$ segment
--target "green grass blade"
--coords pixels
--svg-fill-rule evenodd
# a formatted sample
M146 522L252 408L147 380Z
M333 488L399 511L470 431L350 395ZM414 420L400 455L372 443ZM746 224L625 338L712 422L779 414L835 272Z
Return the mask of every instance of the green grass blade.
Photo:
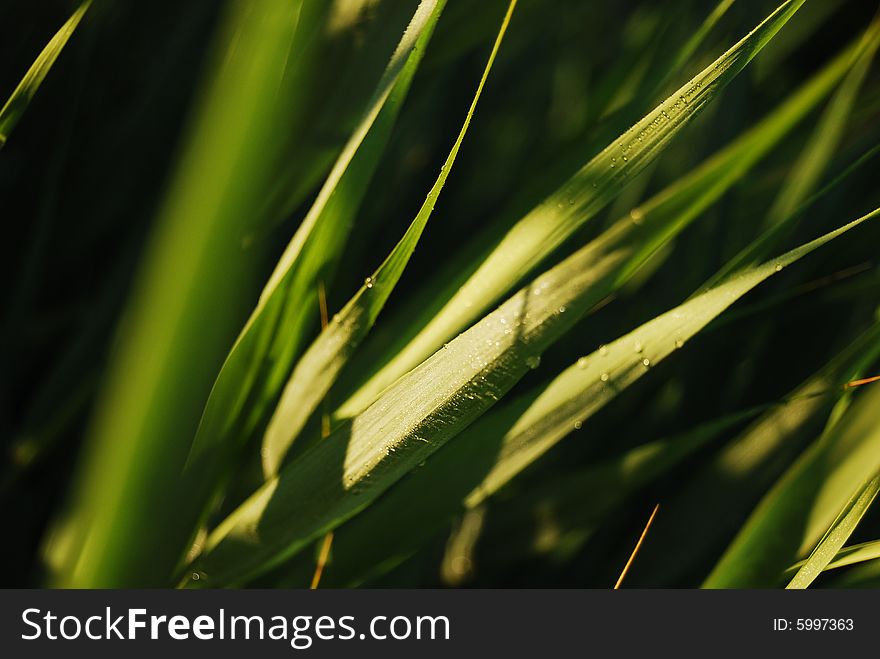
M371 328L401 276L433 211L463 141L516 4L516 0L512 0L500 28L462 127L425 201L404 235L386 259L338 314L305 353L294 369L267 428L261 452L265 476L275 475L287 451L309 417L329 390L348 358Z
M472 422L530 369L538 366L540 353L567 329L594 303L597 284L606 276L613 277L626 251L615 248L613 237L598 248L587 246L538 278L481 321L389 388L370 408L282 470L277 477L271 479L212 532L194 568L201 578L191 584L199 587L241 583L277 565L317 537L369 505L380 494ZM473 504L567 433L584 415L584 411L640 378L652 363L663 359L746 292L800 258L852 228L880 214L880 209L759 267L744 272L718 288L659 317L561 373L521 417L503 441L502 456L469 501ZM633 351L637 343L645 347L643 352Z
M0 150L26 110L29 104L82 19L91 4L91 0L85 0L51 39L36 59L0 111Z
M788 566L811 550L830 526L851 495L853 483L865 482L880 469L880 428L876 423L876 411L880 401L880 388L869 388L857 398L836 423L796 461L760 502L703 585L712 588L751 587L766 587L775 585Z
M497 490L530 463L613 397L643 376L646 371L679 348L736 300L762 281L839 234L880 214L879 209L836 231L792 251L777 259L736 275L707 292L658 317L629 334L580 359L552 381L506 434L495 463L482 482L466 500L467 505L476 505Z
M880 559L880 539L843 547L839 550L823 569L823 571L827 571ZM786 576L793 576L806 564L806 560L797 563L790 567L786 572Z
M612 200L631 180L657 157L668 143L741 71L803 4L802 0L785 2L754 30L597 155L558 190L511 228L483 260L466 282L450 295L445 305L406 345L395 351L393 357L346 401L334 414L339 418L350 418L374 401L380 392L477 319L566 239Z
M318 13L290 0L237 0L229 4L214 44L214 60L154 229L120 332L77 476L70 508L48 539L46 556L55 584L76 587L108 587L166 584L185 551L203 504L198 492L181 486L181 471L213 378L211 372L221 363L245 296L242 283L251 273L238 241L264 192L263 183L276 164L275 143L297 101L282 84L286 71L301 64L294 53L312 33Z
M386 144L395 121L446 0L424 0L419 6L395 51L359 123L335 163L316 200L279 261L260 298L259 302L224 363L214 385L192 447L188 467L196 475L227 467L251 437L262 429L278 398L303 341L318 314L305 311L316 308L317 284L328 276L345 243L348 229Z
M842 511L840 515L814 550L786 587L788 589L803 589L808 587L835 558L855 529L877 496L880 491L880 477L874 477L871 481L860 487L853 498Z

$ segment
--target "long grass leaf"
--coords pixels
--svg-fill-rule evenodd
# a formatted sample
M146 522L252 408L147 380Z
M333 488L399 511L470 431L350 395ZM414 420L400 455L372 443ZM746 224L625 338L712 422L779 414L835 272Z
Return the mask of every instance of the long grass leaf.
M542 351L574 323L595 300L591 298L603 276L613 274L623 255L612 247L606 252L583 249L540 277L392 386L368 409L273 477L212 532L194 568L201 578L191 584L198 586L240 583L270 569L302 548L305 544L361 510L484 412L537 362ZM529 461L532 455L558 440L591 408L643 376L651 364L663 359L745 293L810 252L879 213L880 209L739 276L714 290L664 314L561 373L506 435L500 459L474 495L480 499ZM635 344L644 345L644 352L634 352ZM560 395L571 404L558 405Z
M666 146L751 60L803 4L802 0L789 1L784 3L749 34L598 154L560 188L510 229L480 263L468 280L452 293L441 310L423 327L417 329L417 334L404 337L409 340L377 372L339 407L335 414L340 418L352 417L374 401L380 392L425 359L445 342L470 325L586 222L611 201L635 176L656 159Z
M803 589L808 587L835 558L855 529L877 496L880 491L880 477L875 477L859 488L854 497L847 505L805 562L785 588L791 589Z
M182 487L181 471L216 369L235 330L245 295L242 284L250 275L248 260L242 258L239 240L264 191L263 182L276 163L276 140L296 102L282 83L286 71L300 64L296 51L310 38L320 14L315 6L281 0L236 0L229 5L214 44L214 61L172 180L156 219L156 225L120 329L117 345L89 433L89 441L79 469L70 507L48 539L46 555L54 583L78 588L166 584L185 551L203 503L197 490Z
M267 476L275 474L290 445L332 385L344 364L371 328L406 267L436 204L464 138L517 1L512 0L500 28L462 127L425 201L404 235L386 259L338 314L305 353L295 367L269 423L264 439L262 452L264 472Z
M12 131L20 120L26 109L90 6L92 0L85 0L76 10L46 45L17 86L0 111L0 149L4 145Z

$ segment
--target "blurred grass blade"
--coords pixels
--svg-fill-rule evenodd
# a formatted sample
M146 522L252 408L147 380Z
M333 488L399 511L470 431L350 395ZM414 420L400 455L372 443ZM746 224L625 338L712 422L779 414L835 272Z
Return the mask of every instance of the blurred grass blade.
M733 4L735 0L720 0L703 22L683 45L673 60L668 73L655 87L654 96L664 91L679 72L691 59L715 26L727 12Z
M194 587L237 584L266 571L300 550L306 543L355 514L477 418L539 361L541 353L593 305L603 277L613 277L628 251L590 245L551 269L389 388L376 402L350 423L341 427L271 479L212 532L194 568L200 576ZM664 358L751 288L820 246L880 213L880 209L782 256L776 260L740 274L718 288L663 315L567 369L547 387L505 437L499 459L473 498L481 498L566 434L590 410L641 377L651 364ZM634 352L637 341L645 350Z
M311 208L278 263L261 296L258 304L225 361L214 385L192 447L187 469L197 475L229 466L237 453L262 427L276 402L314 316L302 311L315 306L318 283L328 278L344 246L350 225L384 149L395 121L446 0L422 0L396 49L360 121L336 162Z
M863 517L877 496L880 491L880 476L873 478L867 483L859 488L852 500L845 507L806 561L786 587L790 589L806 589L834 559Z
M286 0L237 0L230 3L214 43L213 64L158 217L120 331L77 476L70 508L48 539L46 553L54 584L75 587L110 587L167 584L188 543L203 505L199 492L182 485L180 475L210 384L239 321L250 264L242 255L239 239L264 192L263 183L276 164L275 144L297 102L282 84L287 71L301 65L296 51L312 36L319 13L314 6Z
M703 585L710 588L753 587L767 587L775 585L788 566L811 550L831 524L851 496L853 483L865 482L880 470L880 427L876 422L876 411L880 405L880 389L867 387L845 412L788 470L760 502Z
M411 326L401 334L403 345L395 346L392 357L335 412L337 418L352 418L376 399L380 392L429 356L444 343L469 326L518 282L527 275L579 228L612 200L630 181L659 155L665 147L752 59L803 4L803 0L791 0L784 3L754 30L597 155L561 187L508 231L461 286L447 294L445 306L422 327Z
M10 134L21 118L29 104L88 9L92 0L85 0L51 39L36 59L0 111L0 149L4 145Z
M708 282L704 287L709 288L729 274L747 265L755 263L766 257L784 238L800 215L797 211L807 198L810 191L817 183L843 136L847 121L880 43L880 16L872 22L851 53L851 68L829 103L770 211L764 223L772 229L764 233L759 241L753 242L744 249Z
M296 365L267 428L261 453L264 471L267 477L275 474L290 446L312 413L329 390L343 366L371 328L403 272L422 234L448 176L467 131L484 85L491 69L517 1L512 0L505 15L462 127L425 201L404 235L387 258L322 332Z

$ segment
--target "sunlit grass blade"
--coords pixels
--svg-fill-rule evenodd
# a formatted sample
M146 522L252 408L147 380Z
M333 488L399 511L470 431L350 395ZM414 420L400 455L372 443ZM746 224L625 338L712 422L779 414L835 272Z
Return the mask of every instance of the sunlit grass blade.
M647 370L674 352L740 297L762 281L843 232L880 214L878 209L834 232L789 252L775 260L736 274L709 291L694 298L576 362L552 381L506 434L495 463L482 482L466 499L467 505L475 505L487 497L573 429L610 399L644 375Z
M483 413L530 369L538 366L540 354L594 304L603 277L613 277L629 252L615 247L613 235L599 247L582 249L519 291L496 310L393 385L362 414L283 469L213 531L193 569L201 576L194 586L238 584L266 571L300 550L306 543L357 513ZM570 367L551 383L505 435L497 462L468 500L473 506L566 434L591 411L643 376L651 365L665 358L746 292L820 246L880 213L880 209L756 268L745 271L719 287L672 310Z
M337 409L335 416L349 419L372 403L383 390L476 320L518 282L527 275L579 228L612 200L630 181L659 155L667 144L743 69L802 5L801 0L785 2L753 31L598 154L560 188L510 229L479 263L465 283L444 295L445 304L422 326L410 325L400 332L401 340L386 363Z
M304 354L295 367L266 430L262 452L264 472L268 477L275 474L290 445L332 385L341 369L364 336L368 333L403 272L429 219L461 146L516 4L516 0L511 1L461 129L442 167L439 175L415 218L398 244L386 259L357 292Z
M838 551L823 569L823 572L880 559L880 539L843 547ZM806 564L806 560L797 563L790 567L786 572L786 577L792 577Z
M79 588L166 584L184 553L204 503L198 490L181 486L181 471L215 372L236 329L251 264L241 255L240 238L264 192L263 183L276 163L276 141L297 101L282 84L286 73L299 66L298 52L313 33L321 8L283 0L236 0L229 5L214 43L214 59L156 223L122 324L66 514L47 541L47 561L54 584Z
M862 519L880 491L880 476L873 478L867 483L860 487L852 499L845 507L806 561L800 568L786 587L790 589L806 589L835 558Z
M91 4L91 0L85 0L51 39L36 59L0 111L0 149L4 145L10 134L17 124L70 38L76 29Z
M344 245L354 216L384 149L395 121L446 0L423 0L414 14L356 128L336 161L311 208L281 258L261 295L259 302L227 357L214 384L193 444L187 467L199 479L202 472L218 472L229 466L242 448L266 423L304 340L317 315L303 310L317 309L317 285L330 276Z
M768 587L774 585L789 566L812 549L832 523L851 496L853 484L865 482L880 470L880 427L876 422L876 411L880 402L880 389L867 387L828 429L788 470L760 502L703 585L712 588L749 587Z

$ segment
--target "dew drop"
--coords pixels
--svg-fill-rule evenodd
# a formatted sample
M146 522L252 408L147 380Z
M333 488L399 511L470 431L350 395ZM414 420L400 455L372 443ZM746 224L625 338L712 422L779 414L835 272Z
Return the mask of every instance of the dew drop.
M582 427L582 423L580 420L576 420L574 424L574 429L576 430L580 430Z
M599 354L603 356L607 355L608 353L608 349L607 345L601 345L599 348Z
M643 346L641 342L637 341L636 341L634 345L634 351L637 353L641 353L643 350Z
M194 572L193 574L192 572L192 580L196 581L200 580L201 576L198 572Z
M538 355L529 356L526 360L526 363L529 368L535 370L540 364L542 358Z
M646 368L650 367L651 365L651 363L649 359L648 358L644 358L642 361L642 365Z
M569 202L568 202L570 206L573 206L575 203L574 199L569 199Z
M622 160L625 162L629 161L628 160L627 156L622 156Z
M558 312L561 314L566 312L567 308L565 305L563 305L558 308Z
M577 361L577 367L582 370L586 368L588 364L588 361L586 357L580 357Z
M635 208L630 211L630 217L631 221L635 224L641 224L644 217L643 211L639 208Z
M780 263L776 263L775 266L775 271L778 272L779 272L783 269L783 265Z
M683 339L677 338L674 344L676 349L679 349L683 347L684 343Z
M366 288L371 289L373 286L374 282L373 278L368 276L364 281L364 286L365 284Z
M610 378L610 377L609 373L605 372L603 372L600 376L600 380L603 382L607 382Z

